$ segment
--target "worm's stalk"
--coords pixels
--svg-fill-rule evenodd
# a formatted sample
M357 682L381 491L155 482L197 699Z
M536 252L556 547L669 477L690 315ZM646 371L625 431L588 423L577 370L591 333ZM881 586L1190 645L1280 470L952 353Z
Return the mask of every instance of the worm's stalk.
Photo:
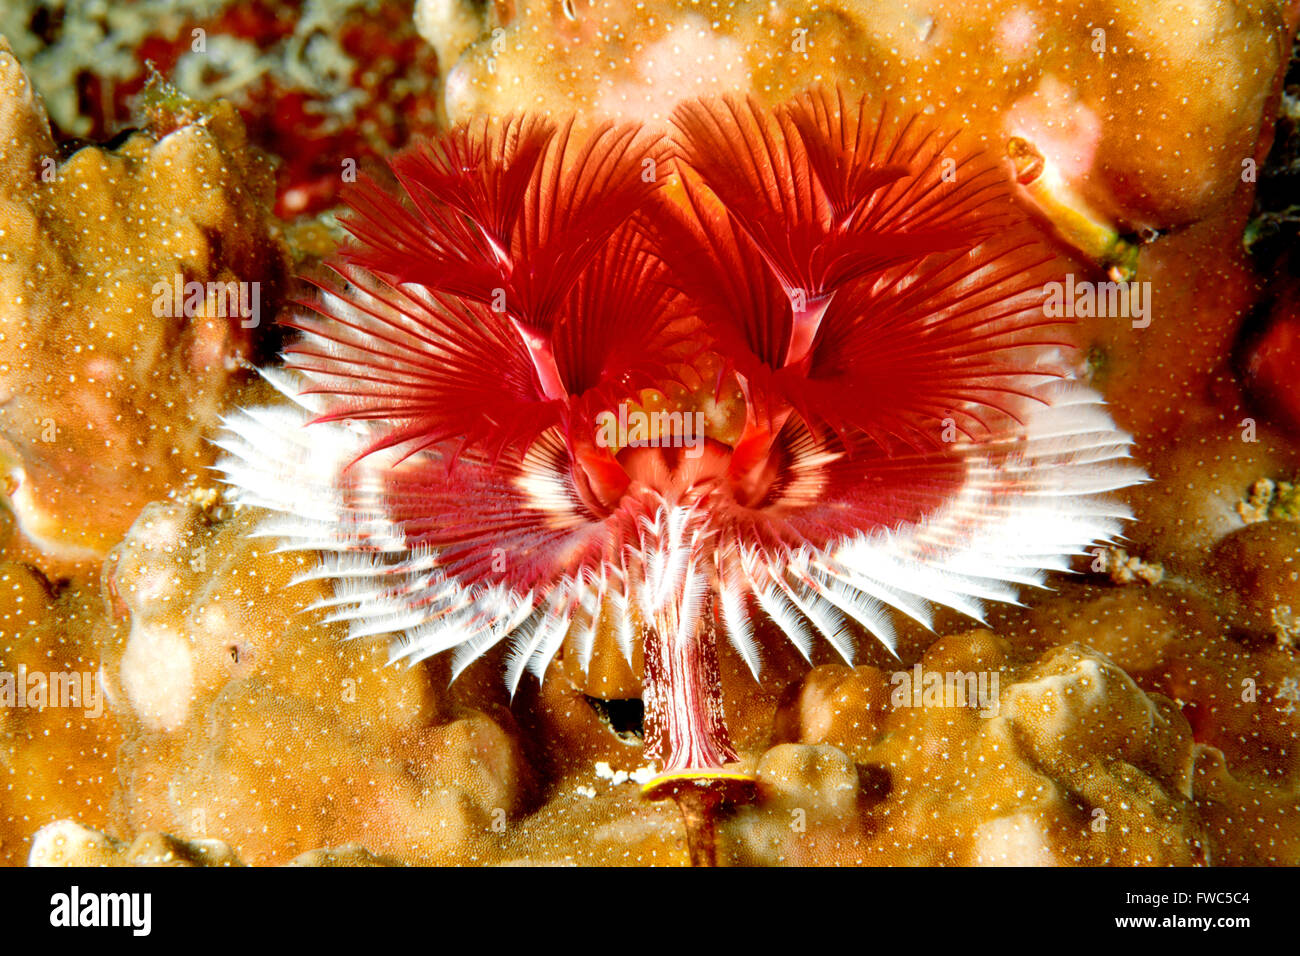
M719 677L716 643L711 629L701 624L685 635L675 621L660 620L647 633L645 644L645 676L643 692L647 754L662 762L663 771L643 787L643 794L650 799L672 798L683 814L691 863L695 866L716 866L718 851L717 822L724 807L753 797L755 777L742 771L724 767L738 760L725 724Z

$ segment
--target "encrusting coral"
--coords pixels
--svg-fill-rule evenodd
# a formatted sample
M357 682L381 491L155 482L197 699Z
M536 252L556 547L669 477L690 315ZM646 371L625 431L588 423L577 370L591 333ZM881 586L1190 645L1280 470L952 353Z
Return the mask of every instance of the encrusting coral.
M758 797L724 823L724 861L736 864L1176 864L1291 861L1297 849L1291 819L1297 774L1269 781L1267 769L1249 767L1245 741L1217 740L1228 752L1199 741L1182 712L1192 701L1142 687L1151 675L1186 667L1206 653L1203 641L1161 661L1135 661L1118 652L1130 645L1139 653L1153 634L1124 632L1130 617L1150 626L1153 612L1107 613L1113 636L1089 635L1116 656L1068 642L1042 650L1015 646L984 629L955 634L933 644L917 662L921 674L998 673L1000 686L971 691L970 700L933 695L923 678L914 687L876 666L823 665L792 685L775 721L774 746L746 757L758 780ZM640 801L635 784L583 762L554 776L545 803L526 815L509 814L498 828L482 817L464 830L460 853L432 859L601 863L685 862L679 822L661 806ZM248 862L287 862L311 836L312 801L326 801L341 830L349 812L338 780L310 781L304 772L294 816L307 832L292 835L281 854L260 855L261 838L228 827L232 855ZM32 863L139 861L150 855L100 838L86 847L66 823L44 830L33 849ZM1274 720L1274 700L1262 700L1250 722L1294 735L1295 718ZM446 818L427 808L407 819L417 834ZM408 844L389 862L430 860L419 846ZM1202 684L1212 691L1217 664L1200 667ZM375 820L373 809L356 808L353 826ZM184 764L163 756L157 772ZM253 795L229 808L249 813ZM911 681L918 673L910 668L893 672ZM233 772L244 758L236 753L227 768Z
M769 661L781 707L759 701L736 712L735 740L758 779L758 798L722 826L724 863L1288 863L1300 859L1294 815L1300 798L1300 674L1290 650L1226 635L1213 597L1171 587L1080 584L1029 609L1007 611L991 630L958 631L932 645L921 631L907 636L903 664L821 665L804 676L794 662ZM117 609L95 625L108 699L125 738L93 804L64 814L124 839L159 830L182 840L220 840L244 863L288 862L310 848L356 841L391 861L685 862L679 820L662 805L643 803L630 773L642 769L639 742L625 742L588 706L576 668L552 675L541 691L520 694L518 731L500 704L494 661L484 661L446 690L444 673L385 668L374 647L341 640L341 632L295 610L326 592L310 582L275 597L303 564L247 537L251 516L191 503L150 507L109 562L104 607ZM917 663L925 674L998 674L999 686L981 702L927 697L924 680L896 696ZM64 825L42 833L33 862L99 861L111 843L54 854L47 848ZM721 668L727 700L752 698L752 681L739 657L725 652ZM531 763L545 776L541 793L530 793ZM467 701L488 702L491 715L461 710ZM162 857L132 850L130 863Z
M1031 609L1012 628L1030 649L1069 639L1084 643L1120 666L1147 694L1163 696L1176 703L1196 742L1192 792L1196 816L1203 824L1208 863L1293 866L1300 851L1300 672L1293 649L1276 640L1271 623L1232 629L1241 597L1177 585L1165 588L1127 588L1108 593L1067 593ZM1295 593L1294 549L1266 553L1241 546L1209 557L1208 565L1225 576L1246 580L1259 573L1260 563L1269 563ZM1259 591L1244 591L1260 603Z
M746 862L838 862L983 865L1026 864L1187 864L1206 861L1207 852L1190 797L1194 746L1191 731L1171 700L1145 695L1119 666L1086 647L1066 643L1034 659L1017 661L1012 646L985 629L945 637L930 647L904 682L876 668L832 666L814 671L801 689L784 730L800 743L787 745L769 806L735 820L732 834ZM934 691L928 674L998 674L997 688L961 687L970 699ZM839 777L839 801L817 794ZM769 765L781 747L762 758Z
M128 844L67 820L43 828L34 842L29 861L32 866L89 866L224 867L245 865L227 845L217 840L179 840L168 835L154 832L143 833ZM400 861L375 855L359 845L348 845L310 851L288 862L287 866L376 866L395 865Z
M753 91L771 103L789 99L814 82L846 85L852 92L900 105L918 102L943 111L957 106L962 124L1000 153L1011 136L1026 139L1099 216L1159 228L1202 217L1231 196L1240 180L1244 159L1255 156L1256 138L1277 73L1289 54L1288 5L1277 0L1198 5L1193 17L1178 0L1085 0L1063 4L1051 0L973 5L943 0L780 4L745 2L699 5L680 0L651 4L622 0L476 4L466 0L419 0L417 22L444 62L448 116L454 121L527 109L557 115L575 110L587 118L667 120L676 102L695 95Z
M1136 249L1136 280L1148 283L1149 322L1099 315L1079 320L1087 369L1153 480L1127 494L1137 516L1120 551L1078 559L1079 575L989 615L985 628L953 615L899 633L898 661L870 646L854 668L816 650L811 671L796 652L769 641L762 686L724 643L717 665L732 741L757 790L719 823L719 863L1300 865L1300 575L1291 489L1300 473L1293 419L1249 403L1232 362L1244 317L1263 300L1262 262L1241 248L1279 77L1300 9L1278 2L1197 6L1119 2L782 6L558 2L485 5L423 0L417 20L443 63L452 118L519 108L665 120L676 100L704 92L747 91L775 103L818 81L964 116L969 135L1000 156L1020 137L1026 201L1057 234L1078 278L1105 279L1107 250ZM566 646L541 685L525 676L513 703L500 686L501 652L475 663L450 685L445 661L402 670L307 606L331 593L319 580L290 584L314 559L274 552L275 540L250 537L259 517L185 484L207 455L145 457L150 435L170 427L196 450L238 381L223 359L248 353L238 321L223 332L147 322L150 360L134 359L138 319L98 346L147 399L148 428L124 414L113 448L77 446L106 478L54 481L21 519L56 547L22 544L14 517L0 515L0 536L13 535L0 570L0 672L58 670L102 673L104 715L63 708L0 708L0 860L36 864L688 863L680 814L641 798L639 783L655 774L642 753L637 698L643 662L597 643L591 670ZM0 259L3 369L4 432L40 474L60 475L58 447L42 444L33 414L82 392L50 379L47 318L17 334L12 319L41 306L21 285L38 261ZM8 257L67 233L84 207L48 204L67 185L38 179L53 142L14 62L1 53L0 148L5 154L0 212L41 242L4 245ZM265 239L265 188L243 181L240 199L221 191L209 234L214 252ZM83 258L101 244L137 293L172 267L121 256L121 240L62 238ZM925 674L968 675L999 687L986 708L926 694ZM168 140L142 134L131 148L85 150L69 161L136 170ZM228 147L222 109L203 107L209 119L180 124L199 156ZM90 302L67 257L41 260L83 303ZM103 176L92 190L112 223L114 191L145 185ZM203 275L253 276L223 253ZM71 524L49 524L50 501L74 501ZM1282 372L1269 379L1280 409L1295 407ZM60 590L28 566L79 576ZM201 340L221 361L185 364ZM22 369L26 354L46 356L40 375Z
M0 561L0 863L19 865L28 857L31 836L42 826L68 816L94 828L111 826L114 795L119 785L115 775L117 747L123 742L118 723L95 683L100 661L91 634L103 607L94 589L67 589L54 598L45 579L31 568L13 561ZM54 702L49 681L53 675L77 675L78 696ZM45 699L37 702L35 693L43 683Z
M345 642L341 630L300 609L328 594L321 583L289 584L310 565L301 557L272 553L272 541L252 537L252 513L222 519L198 504L151 504L106 563L103 588L110 615L97 626L106 695L130 737L117 754L123 833L160 830L184 839L219 839L235 848L245 863L282 862L316 847L361 842L371 851L429 863L467 858L475 837L517 813L527 795L530 773L517 744L508 712L455 706L425 669L390 669L382 647Z
M133 135L116 150L86 147L61 160L38 97L8 47L0 43L0 422L0 455L5 495L26 548L15 552L50 574L91 573L145 505L200 474L212 458L206 437L259 327L271 324L286 263L267 213L273 189L270 163L247 147L240 121L228 105L202 109L159 93L152 106L150 130Z

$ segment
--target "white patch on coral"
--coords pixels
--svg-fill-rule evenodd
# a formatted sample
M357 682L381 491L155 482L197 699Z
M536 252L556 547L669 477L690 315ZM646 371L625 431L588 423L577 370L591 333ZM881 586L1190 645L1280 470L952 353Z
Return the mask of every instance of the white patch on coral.
M194 651L189 640L183 635L171 629L134 623L129 634L120 667L122 686L133 709L148 730L170 732L182 726L188 718L194 683Z
M1051 75L1046 75L1031 93L1017 100L1006 113L1004 128L1007 135L1020 137L1033 144L1047 161L1048 166L1076 188L1082 187L1084 178L1093 174L1093 166L1103 131L1102 117L1079 97L1073 88Z
M602 87L597 106L602 114L619 120L664 123L678 103L686 98L730 92L745 94L751 84L744 47L734 39L714 31L706 20L698 16L688 15L673 24L664 37L647 43L630 57L630 79L609 82Z
M989 821L977 829L974 835L974 864L984 866L1053 866L1059 863L1041 824L1032 813L1023 812Z
M1023 8L1017 8L1005 16L998 24L996 34L999 51L1009 59L1017 61L1025 58L1035 51L1042 34L1032 13Z
M608 762L604 761L600 761L595 764L596 776L600 779L609 780L612 784L616 786L629 780L630 776L628 772L623 770L614 770Z

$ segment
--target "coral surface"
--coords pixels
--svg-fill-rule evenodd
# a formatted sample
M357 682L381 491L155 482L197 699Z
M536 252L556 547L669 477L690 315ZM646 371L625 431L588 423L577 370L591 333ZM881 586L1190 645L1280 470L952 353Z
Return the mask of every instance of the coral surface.
M241 123L228 105L191 114L186 104L163 100L154 105L152 131L132 135L116 151L86 146L61 161L36 93L7 47L0 47L0 365L0 455L7 498L30 561L49 574L96 568L146 504L198 475L211 458L205 440L258 327L271 321L284 271L283 255L267 215L272 186L268 161L248 149Z
M480 5L469 0L420 0L416 19L447 67L446 100L450 119L522 110L666 121L677 101L701 94L751 91L773 103L790 98L812 82L839 84L902 108L917 103L938 111L956 110L962 124L999 151L1010 136L1028 139L1098 213L1139 226L1162 228L1199 219L1227 200L1238 187L1245 158L1253 157L1279 69L1288 61L1291 35L1285 5L1274 0L1197 4L1194 16L1177 0L1037 0L976 6L945 0L768 4L764 2L698 4L677 0L652 4L622 0L558 0L554 2Z

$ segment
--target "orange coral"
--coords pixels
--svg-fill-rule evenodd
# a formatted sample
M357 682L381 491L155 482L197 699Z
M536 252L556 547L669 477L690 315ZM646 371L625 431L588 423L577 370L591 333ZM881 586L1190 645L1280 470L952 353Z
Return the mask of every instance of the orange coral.
M914 669L887 674L873 667L829 666L813 671L796 701L786 729L811 757L815 744L839 756L835 772L844 809L826 813L836 802L817 793L829 785L825 773L787 772L780 779L799 796L784 796L736 820L746 862L940 864L969 865L1195 863L1205 856L1190 797L1193 744L1189 727L1170 701L1144 694L1118 666L1085 647L1067 644L1027 661L991 631L978 630L944 638L930 647ZM931 679L973 673L989 687L996 673L999 689L984 699L931 695Z
M0 40L0 321L0 456L8 502L28 547L22 554L48 572L91 571L124 533L143 505L200 472L212 457L203 437L213 425L239 360L250 348L254 290L260 298L260 321L270 325L284 258L266 217L274 186L269 163L247 147L241 123L229 105L191 116L156 110L161 128L174 121L181 125L165 134L134 134L116 151L87 147L59 163L43 108L14 57ZM177 283L203 283L205 299L181 310L157 308L159 282L171 289ZM238 282L246 310L228 318L229 303L209 284Z
M1289 49L1286 3L1270 0L1231 5L1202 4L1191 17L1176 0L1079 0L1063 6L1053 0L975 5L939 0L879 3L844 0L831 4L720 2L705 8L680 0L651 4L619 0L577 0L479 5L463 0L421 0L416 23L436 47L447 71L447 111L453 120L521 109L665 121L676 101L699 94L753 91L772 102L788 99L814 82L838 83L882 101L958 110L963 122L1000 154L1010 137L1024 137L1100 215L1160 227L1197 219L1229 197L1240 183L1244 160L1256 156L1256 139L1275 76Z
M0 861L14 866L27 858L31 836L43 825L68 816L96 828L110 824L112 799L118 785L115 773L116 750L121 741L118 725L101 696L89 685L98 678L99 662L90 634L99 610L98 597L88 590L68 590L53 599L42 576L21 564L0 561ZM77 675L81 684L77 700L65 694L56 702L49 692L53 675ZM35 691L37 679L46 685L44 701L18 690L17 683ZM13 681L13 697L7 697L3 682Z
M464 859L524 804L530 775L506 715L453 706L425 669L389 669L381 646L345 643L341 627L322 625L319 614L301 613L302 607L329 594L320 582L291 586L291 579L312 566L307 556L286 556L251 536L252 514L221 520L197 504L151 504L107 562L104 588L113 613L98 626L108 697L131 737L117 754L123 833L162 830L185 839L220 839L248 863L282 862L314 848L360 841L373 851L429 862Z
M1123 668L1146 693L1163 695L1178 705L1196 741L1193 791L1197 817L1205 823L1209 863L1296 865L1300 841L1300 661L1265 632L1232 634L1227 626L1239 597L1232 597L1229 614L1184 584L1160 589L1131 589L1065 595L1026 613L1016 630L1029 647L1070 640L1084 641ZM1245 548L1221 551L1215 559L1216 573L1231 576L1259 573L1260 554ZM1295 554L1274 554L1271 558L1281 573Z

